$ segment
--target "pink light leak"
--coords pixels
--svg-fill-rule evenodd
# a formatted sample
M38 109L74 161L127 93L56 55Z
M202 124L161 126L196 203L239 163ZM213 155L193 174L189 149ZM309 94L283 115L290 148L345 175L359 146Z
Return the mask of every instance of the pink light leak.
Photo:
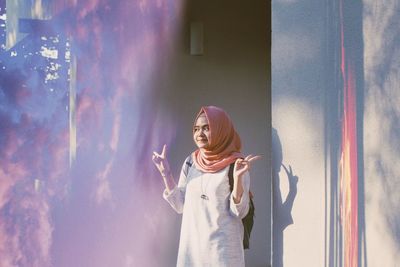
M174 215L162 197L162 182L151 161L152 151L173 140L175 125L167 115L152 104L156 81L154 75L162 64L167 64L179 25L181 13L181 1L171 0L164 1L60 0L53 3L55 30L59 30L69 38L72 53L77 59L76 103L77 149L76 161L69 167L68 85L65 89L65 95L57 99L58 103L54 103L47 88L18 88L8 96L17 99L6 114L0 113L1 132L0 171L0 267L25 266L56 267L83 266L143 266L152 267L163 266L163 260L169 257L170 230L172 226ZM16 79L30 79L16 75Z
M357 267L358 265L358 185L358 174L357 135L357 113L356 109L357 105L355 76L353 63L350 58L346 57L346 51L344 43L345 36L344 32L343 1L340 1L341 56L341 69L343 80L343 106L342 129L342 137L340 167L340 173L341 193L340 197L341 203L341 218L343 229L343 233L344 267Z

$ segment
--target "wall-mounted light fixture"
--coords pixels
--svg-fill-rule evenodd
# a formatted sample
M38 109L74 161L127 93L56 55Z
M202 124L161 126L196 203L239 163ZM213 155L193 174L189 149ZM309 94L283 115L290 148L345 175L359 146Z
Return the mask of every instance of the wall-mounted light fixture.
M203 55L204 51L204 35L203 30L204 32L203 23L201 22L192 22L190 25L190 55Z

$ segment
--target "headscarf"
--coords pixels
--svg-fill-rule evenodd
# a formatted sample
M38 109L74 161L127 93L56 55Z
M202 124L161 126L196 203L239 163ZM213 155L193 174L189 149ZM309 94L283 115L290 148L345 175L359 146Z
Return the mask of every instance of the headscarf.
M192 154L193 161L198 169L204 172L213 173L225 168L232 163L236 161L236 159L242 157L241 151L241 141L239 136L235 130L233 125L227 113L219 107L211 106L206 106L201 108L196 117L194 126L199 116L204 113L208 121L210 133L210 136L208 140L209 146L205 149L197 149Z

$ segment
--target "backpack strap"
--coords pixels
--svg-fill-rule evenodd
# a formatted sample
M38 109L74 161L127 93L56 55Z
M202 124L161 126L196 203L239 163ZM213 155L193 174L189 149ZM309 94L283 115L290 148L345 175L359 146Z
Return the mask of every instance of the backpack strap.
M191 155L190 155L186 158L185 163L185 164L183 168L184 173L187 177L190 168L192 167L193 163L193 161Z
M233 175L235 162L233 162L232 164L231 162L228 173L229 181L230 190L232 193L233 189L234 182L233 179Z

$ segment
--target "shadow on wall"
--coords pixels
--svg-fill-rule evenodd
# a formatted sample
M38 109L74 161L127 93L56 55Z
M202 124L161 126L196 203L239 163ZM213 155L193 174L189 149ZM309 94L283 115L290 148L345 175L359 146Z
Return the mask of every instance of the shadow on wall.
M272 186L273 190L272 194L273 210L273 217L272 222L273 226L272 241L272 266L277 267L283 267L283 249L284 231L286 227L294 223L291 213L293 205L297 192L297 187L298 177L294 175L291 167L289 164L289 169L282 163L283 159L282 146L276 129L272 128ZM280 177L281 165L286 173L288 179L289 191L285 200L282 199L282 194L280 186Z

